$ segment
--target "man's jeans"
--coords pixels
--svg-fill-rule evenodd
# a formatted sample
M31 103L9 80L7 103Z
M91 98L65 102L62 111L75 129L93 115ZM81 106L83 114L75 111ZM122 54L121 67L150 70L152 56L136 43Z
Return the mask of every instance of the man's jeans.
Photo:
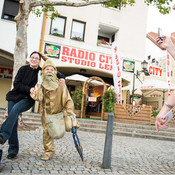
M17 132L18 122L18 118L19 114L30 109L34 104L34 101L30 98L25 98L27 99L23 99L16 103L12 101L9 101L8 104L8 116L4 123L2 125L0 129L0 135L4 138L5 142L7 139L9 144L8 154L12 153L14 154L18 154L19 148L18 136Z

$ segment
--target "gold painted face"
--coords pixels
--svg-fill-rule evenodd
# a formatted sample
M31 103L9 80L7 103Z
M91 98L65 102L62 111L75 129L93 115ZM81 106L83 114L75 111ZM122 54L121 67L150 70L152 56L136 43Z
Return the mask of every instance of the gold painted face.
M51 66L47 66L44 70L44 74L47 75L54 75L55 71L55 69Z
M50 90L56 90L54 89L58 88L58 80L56 75L56 71L53 66L47 65L49 66L47 66L42 70L43 82L42 84L45 89Z

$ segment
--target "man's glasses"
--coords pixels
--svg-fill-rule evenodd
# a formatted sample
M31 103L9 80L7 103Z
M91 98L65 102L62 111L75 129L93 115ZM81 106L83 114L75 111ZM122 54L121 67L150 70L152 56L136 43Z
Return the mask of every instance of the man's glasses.
M40 60L40 58L36 57L29 57L33 60Z

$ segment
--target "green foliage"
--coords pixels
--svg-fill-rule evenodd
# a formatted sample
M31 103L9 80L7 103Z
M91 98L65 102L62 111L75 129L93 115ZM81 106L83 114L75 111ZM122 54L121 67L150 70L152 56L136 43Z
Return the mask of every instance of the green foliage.
M148 6L151 5L156 6L154 7L158 8L159 12L162 14L170 14L168 13L172 10L171 9L172 4L170 3L174 1L172 0L144 0L144 1ZM114 8L122 7L126 7L128 5L133 6L134 4L135 2L136 4L135 0L113 0L111 1L103 4L107 7L116 7Z
M58 12L55 8L49 1L45 0L40 0L40 2L45 2L43 6L43 4L41 5L41 9L34 7L32 8L32 12L36 14L37 17L40 17L43 12L50 12L49 14L47 13L46 16L51 18L52 20L59 16L60 16ZM169 14L170 10L171 12L171 7L173 4L172 5L173 0L144 0L144 1L148 6L151 5L156 6L154 7L158 8L159 12L163 14ZM136 2L135 0L110 0L107 2L103 3L103 5L107 7L111 7L118 8L125 7L129 5L129 6L133 6ZM77 5L77 3L72 3L67 0L66 0L67 4L65 4L66 6L79 7L84 6L84 3ZM90 5L89 1L87 1L87 6ZM58 0L58 3L63 1ZM99 1L99 5L101 3L102 5L102 2ZM95 0L97 1L99 0ZM96 4L98 4L97 2ZM59 6L58 4L57 6Z
M169 13L171 10L171 6L172 4L170 3L174 1L172 0L145 0L144 2L148 5L152 5L159 9L159 12L163 14L169 14Z
M48 5L41 5L41 9L36 7L32 8L32 12L38 17L40 17L43 12L46 12L46 15L45 13L46 17L48 17L52 20L55 19L55 18L60 16L58 12L55 8L54 6ZM45 0L40 0L43 1L47 1ZM47 13L48 12L50 12L50 14Z
M104 112L113 112L114 114L114 109L116 101L116 95L114 91L115 90L110 89L108 90L106 90L104 96L102 96L102 100L104 101Z
M155 118L158 114L160 111L154 110L152 112L152 117L154 117Z
M135 2L135 0L111 0L110 2L104 3L106 7L112 7L116 8L121 7L126 7L126 5L128 5L133 6Z
M82 101L83 93L82 89L78 88L72 93L72 99L74 103L75 110L80 110L81 109L81 105Z

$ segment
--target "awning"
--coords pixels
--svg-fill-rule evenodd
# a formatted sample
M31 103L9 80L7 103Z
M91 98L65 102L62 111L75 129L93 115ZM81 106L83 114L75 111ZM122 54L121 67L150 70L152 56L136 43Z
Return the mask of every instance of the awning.
M158 80L154 79L148 79L150 80L142 81L144 82L140 85L136 87L137 89L144 90L152 90L155 89L153 90L158 89L162 90L165 89L167 90L169 87L167 82L165 81ZM175 84L171 84L171 89L175 89Z
M69 85L82 85L83 87L83 83L88 79L90 78L79 74L73 74L75 75L67 76L66 79L66 84ZM99 81L95 80L94 80L90 82L90 84L95 86L102 85L103 85L103 83Z

